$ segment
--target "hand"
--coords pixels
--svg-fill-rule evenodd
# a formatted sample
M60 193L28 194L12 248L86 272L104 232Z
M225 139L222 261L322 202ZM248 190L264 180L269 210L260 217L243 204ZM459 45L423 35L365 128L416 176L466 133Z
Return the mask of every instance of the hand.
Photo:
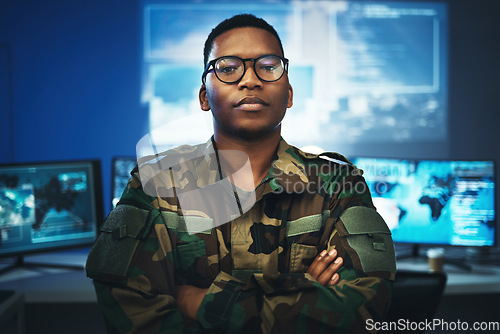
M317 256L309 267L307 272L322 285L324 286L337 284L340 278L337 272L343 263L343 259L341 257L337 257L337 252L334 248L328 252L324 250Z
M209 289L203 289L190 285L181 285L177 287L177 305L184 317L192 319L197 321L196 314L201 303L208 290Z

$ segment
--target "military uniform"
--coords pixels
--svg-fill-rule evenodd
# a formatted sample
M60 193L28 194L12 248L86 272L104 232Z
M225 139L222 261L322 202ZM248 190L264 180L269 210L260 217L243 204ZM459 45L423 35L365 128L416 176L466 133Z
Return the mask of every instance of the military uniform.
M180 184L164 183L164 193L154 197L141 180L140 168L136 167L116 209L112 211L101 228L101 232L87 259L87 273L94 281L98 299L110 332L131 333L331 333L366 333L365 324L367 319L382 321L390 299L391 283L395 274L395 256L389 229L374 209L368 189L360 171L341 156L331 153L320 156L302 152L281 139L274 161L267 175L253 192L255 204L234 217L229 223L191 233L187 223L189 215L202 225L210 226L211 214L206 210L182 210L174 188L189 188L194 182L201 188L217 181L221 171L215 156L200 154L188 161L180 159L178 166L169 171L182 175ZM336 249L345 262L339 271L340 281L336 285L324 287L305 272L313 260L323 249ZM198 321L184 319L176 305L176 285L187 284L209 289L197 313ZM184 147L156 157L156 162L169 156L213 148L212 141L193 147Z

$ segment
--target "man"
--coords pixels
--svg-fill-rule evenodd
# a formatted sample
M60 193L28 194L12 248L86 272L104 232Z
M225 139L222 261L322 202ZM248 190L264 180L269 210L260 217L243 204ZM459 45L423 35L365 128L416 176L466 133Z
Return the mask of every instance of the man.
M94 281L98 298L109 332L132 333L208 332L223 333L292 333L366 332L366 319L382 321L390 299L391 282L395 272L394 250L388 228L374 209L369 192L360 172L340 155L325 152L324 157L305 153L287 144L280 136L281 123L286 111L293 104L293 90L288 81L287 65L280 39L274 29L263 20L250 15L238 15L219 24L207 38L204 53L205 68L199 95L201 109L212 112L214 120L214 136L208 143L192 147L182 147L139 162L117 207L108 217L87 261L87 273ZM215 196L201 192L223 181L230 179L227 198L222 191ZM224 212L232 199L236 199L238 213ZM162 164L170 167L151 172L152 168ZM242 168L247 158L251 168Z

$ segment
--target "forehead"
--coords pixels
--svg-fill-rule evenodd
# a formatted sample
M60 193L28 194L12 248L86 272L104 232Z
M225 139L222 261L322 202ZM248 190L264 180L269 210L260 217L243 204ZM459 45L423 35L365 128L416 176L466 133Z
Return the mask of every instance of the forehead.
M282 55L281 49L278 39L272 34L266 30L260 28L250 27L245 27L241 28L235 28L227 31L215 38L212 50L209 58L212 59L227 55L236 55L245 58L250 58L265 54L271 54Z

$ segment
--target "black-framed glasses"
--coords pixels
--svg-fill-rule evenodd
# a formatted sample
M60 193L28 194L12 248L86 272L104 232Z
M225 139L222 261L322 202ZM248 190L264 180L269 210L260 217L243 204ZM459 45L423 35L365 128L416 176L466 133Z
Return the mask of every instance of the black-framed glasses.
M268 82L273 82L279 80L288 69L288 64L289 60L283 57L272 55L263 55L256 58L248 58L244 59L236 56L224 56L211 60L207 65L202 76L202 83L205 84L206 76L211 70L213 70L217 78L222 82L230 84L237 82L246 74L246 61L253 61L253 66L254 72L261 81Z

